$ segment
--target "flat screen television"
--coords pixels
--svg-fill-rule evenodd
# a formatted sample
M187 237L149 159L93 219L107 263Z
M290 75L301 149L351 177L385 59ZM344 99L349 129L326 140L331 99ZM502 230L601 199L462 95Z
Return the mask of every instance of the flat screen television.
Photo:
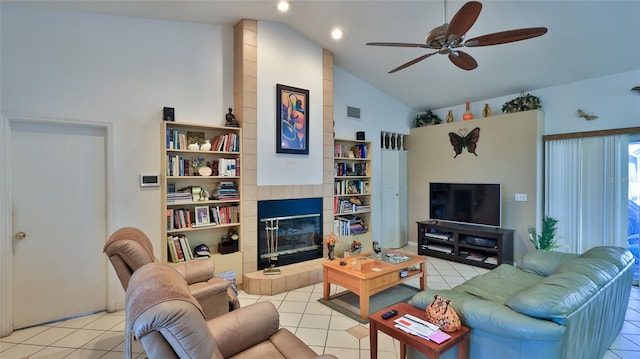
M430 217L432 220L497 227L501 226L501 184L473 183L437 183L431 182L429 190L430 212Z

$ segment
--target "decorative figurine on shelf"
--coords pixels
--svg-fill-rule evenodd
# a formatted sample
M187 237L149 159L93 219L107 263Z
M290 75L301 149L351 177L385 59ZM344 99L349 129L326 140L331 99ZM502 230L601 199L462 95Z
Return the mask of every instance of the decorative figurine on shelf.
M380 254L382 250L378 241L373 241L373 249L376 254L376 258L378 259L380 258Z
M227 110L230 111L226 114L225 119L226 119L225 126L230 127L239 127L239 124L235 117L235 115L231 112L233 111L231 107Z
M482 112L482 116L485 117L491 117L492 115L492 111L490 107L489 108L489 104L485 104Z
M473 119L473 115L471 111L470 110L470 101L468 100L464 102L466 103L466 109L463 115L463 120L469 120Z
M446 122L449 123L453 122L454 121L454 117L453 112L452 110L449 110L446 116Z

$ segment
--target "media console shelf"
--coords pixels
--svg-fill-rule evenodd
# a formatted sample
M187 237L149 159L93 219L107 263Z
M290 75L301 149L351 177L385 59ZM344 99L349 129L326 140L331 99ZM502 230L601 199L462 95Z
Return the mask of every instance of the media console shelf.
M417 222L418 228L418 254L430 256L475 266L491 269L503 263L513 264L513 240L514 230L463 224L448 223L433 220Z

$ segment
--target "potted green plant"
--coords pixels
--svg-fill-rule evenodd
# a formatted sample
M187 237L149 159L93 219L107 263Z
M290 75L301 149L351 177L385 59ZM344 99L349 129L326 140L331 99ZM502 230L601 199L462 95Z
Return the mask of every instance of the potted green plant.
M546 215L543 219L542 230L539 235L534 227L528 227L529 237L530 241L533 243L536 249L547 250L551 250L559 247L559 245L555 239L555 232L556 234L558 220L554 218Z
M420 127L433 124L439 124L441 123L441 119L430 110L426 110L426 111L419 113L416 117L415 123L416 127Z
M537 109L541 109L541 102L539 98L533 95L521 93L521 95L510 101L505 103L502 108L502 113L512 113L516 112L532 110Z

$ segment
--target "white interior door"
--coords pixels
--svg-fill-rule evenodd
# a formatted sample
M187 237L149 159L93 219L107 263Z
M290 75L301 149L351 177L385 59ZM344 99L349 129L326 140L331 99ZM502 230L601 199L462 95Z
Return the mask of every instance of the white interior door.
M14 121L11 125L11 172L13 233L24 233L24 239L13 238L13 328L18 328L106 309L106 261L101 249L106 237L106 129L72 124Z
M407 159L405 151L401 151L381 150L381 194L382 200L381 211L381 241L383 246L389 248L399 248L407 244L406 215L407 211L406 192L406 183L400 183L406 180L406 163Z

